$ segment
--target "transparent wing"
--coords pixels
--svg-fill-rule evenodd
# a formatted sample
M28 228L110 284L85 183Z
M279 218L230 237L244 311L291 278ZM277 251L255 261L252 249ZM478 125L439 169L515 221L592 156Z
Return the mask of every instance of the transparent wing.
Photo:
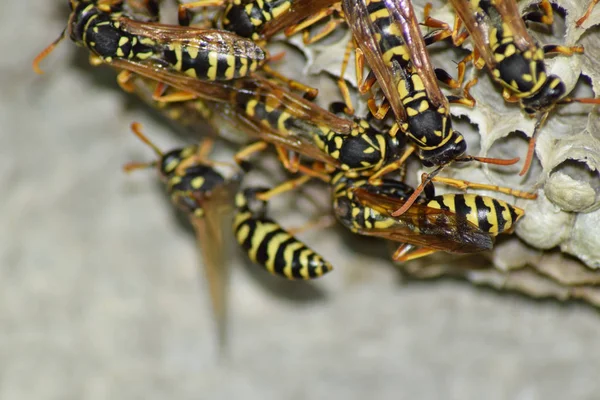
M488 69L492 70L495 68L496 64L489 46L489 39L488 34L489 28L485 21L478 21L476 18L476 10L472 8L470 0L450 0L450 1L460 19L465 26L470 35L474 45L480 57L482 57L486 64Z
M371 192L361 188L351 189L358 200L363 206L371 208L395 222L385 228L375 228L365 229L358 233L371 236L376 236L395 241L453 253L472 253L491 249L493 244L492 237L465 219L451 212L432 208L418 204L414 204L403 214L394 218L390 215L404 204L403 200Z
M212 305L213 313L217 329L220 347L224 350L227 340L227 324L230 263L228 256L233 253L228 248L234 237L231 230L233 205L232 200L239 182L230 182L222 187L216 188L200 200L204 211L204 216L200 218L191 216L190 220L196 233L197 242L201 252L205 277L208 287Z
M392 21L398 27L409 50L411 60L421 79L430 100L437 106L448 106L448 102L446 98L440 90L434 70L430 60L419 24L410 0L383 0L390 14Z
M264 59L264 50L251 40L239 36L228 31L212 29L204 29L174 25L170 25L155 23L139 22L122 16L119 20L121 29L136 36L144 36L163 43L168 42L177 41L188 46L195 47L204 51L226 52L236 56L243 56L254 58L254 55L263 55L260 59Z
M406 120L406 112L402 103L401 97L395 84L397 74L401 74L401 71L395 71L385 64L382 52L377 42L377 38L387 33L380 31L372 22L367 7L367 0L342 0L343 11L354 37L355 42L359 47L372 71L377 79L377 81L397 118L402 120Z
M339 2L339 0L293 0L290 9L276 18L267 22L261 32L263 37L267 38L267 39L288 27L295 25L307 18Z

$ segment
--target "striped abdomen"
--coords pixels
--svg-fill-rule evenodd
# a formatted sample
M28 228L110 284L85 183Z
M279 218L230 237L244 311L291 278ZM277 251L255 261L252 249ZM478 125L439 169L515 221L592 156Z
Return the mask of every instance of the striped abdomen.
M459 216L463 217L483 231L495 236L499 234L512 231L516 222L524 215L524 210L520 208L513 206L501 200L486 196L482 196L473 194L445 194L433 198L426 203L426 207L450 211Z
M247 189L238 193L236 197L236 206L237 210L234 219L233 227L236 239L252 261L263 267L272 274L281 276L290 279L311 279L320 277L334 268L318 254L281 227L278 223L264 216L262 211L256 212L250 209L247 201L255 201L254 197L257 191L256 189Z
M266 54L259 46L246 39L233 40L229 37L216 34L211 37L212 42L207 46L198 46L175 40L168 42L162 43L162 61L167 62L171 68L194 78L213 81L218 80L229 80L246 76L255 71L266 59Z

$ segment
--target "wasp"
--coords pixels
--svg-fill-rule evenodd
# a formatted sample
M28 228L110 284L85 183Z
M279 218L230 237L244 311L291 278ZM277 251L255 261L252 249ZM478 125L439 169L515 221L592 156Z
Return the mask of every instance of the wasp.
M413 188L399 181L384 179L374 185L363 179L351 179L339 173L332 176L334 214L340 223L353 232L361 235L374 236L403 243L394 254L394 261L406 261L422 257L438 251L461 254L478 252L492 249L494 238L499 234L512 232L516 223L524 214L523 210L508 203L491 197L472 194L447 194L435 196L431 189L426 197L421 196L406 212L398 216L394 216L395 210L402 207L415 192Z
M339 0L202 0L194 2L179 5L179 20L181 25L189 25L190 18L188 12L191 8L219 6L224 8L218 19L222 28L235 33L240 36L262 43L280 31L284 31L289 36L301 31L307 27L339 10ZM337 19L328 24L312 38L306 33L305 43L310 44L330 34L341 21Z
M449 100L442 92L437 82L438 76L431 63L426 49L427 41L423 38L411 3L407 0L342 0L342 7L360 52L370 66L396 118L397 127L408 137L416 148L423 165L429 167L438 167L431 175L437 174L444 166L455 161L477 161L501 165L510 165L516 163L519 159L505 160L468 156L464 156L467 146L461 133L453 129L450 113ZM397 214L405 213L429 179L417 188L414 195ZM429 38L430 42L447 37L448 33L438 32ZM456 102L469 104L468 99L451 98ZM387 109L372 111L382 117Z
M162 71L145 68L141 64L114 62L115 66L129 68L136 74L161 82L192 94L192 98L198 97L227 103L227 107L244 131L265 142L273 144L279 149L282 160L288 158L283 154L286 150L301 154L355 174L372 173L399 159L400 140L374 128L365 120L350 121L324 109L309 101L272 83L268 80L258 76L249 77L230 82L207 83L186 77L169 74ZM259 144L239 153L238 160L266 146ZM289 166L289 162L285 161L284 165Z
M527 159L520 175L524 175L529 168L532 159L535 141L535 134L546 119L550 110L558 104L576 101L584 103L600 104L600 99L580 99L566 98L566 87L560 77L546 73L544 61L546 53L560 53L566 55L583 52L583 48L579 46L570 47L555 45L540 46L529 34L524 21L514 0L498 0L494 1L484 0L473 1L467 0L450 0L458 16L452 31L454 44L460 44L470 35L479 57L474 63L479 69L485 64L493 77L503 88L503 97L510 102L518 102L523 110L531 116L539 115L535 131L531 141ZM542 0L539 5L539 11L531 12L526 15L526 19L551 25L553 20L551 4L546 0ZM464 75L465 63L475 57L471 54L459 64L459 81ZM428 18L430 26L441 26L445 23ZM462 23L469 34L459 34Z
M38 55L33 64L35 70L40 73L39 62L51 52L67 33L76 44L87 48L102 62L110 64L115 60L120 60L125 63L135 61L147 63L150 68L160 69L164 68L172 72L179 73L198 79L211 81L220 80L229 80L249 75L267 60L266 52L253 41L225 31L193 28L147 22L139 22L126 17L122 11L122 1L106 3L101 0L70 0L71 12L67 27L56 41Z
M312 279L320 277L332 270L333 266L321 256L295 237L292 233L284 229L276 222L266 216L266 207L267 203L258 196L265 193L270 189L259 187L250 187L238 192L235 199L236 210L233 226L236 239L252 261L264 267L269 273L289 279Z
M225 345L228 271L226 230L233 207L232 200L242 176L241 171L234 165L210 161L205 157L210 149L210 141L205 141L202 146L191 145L164 153L142 133L140 124L134 123L131 129L140 140L152 148L158 156L158 160L147 163L132 162L124 166L124 170L128 172L138 169L156 167L160 178L165 183L172 203L181 211L187 215L196 233L197 242L202 251L204 269L209 288L213 311L217 324L221 345Z

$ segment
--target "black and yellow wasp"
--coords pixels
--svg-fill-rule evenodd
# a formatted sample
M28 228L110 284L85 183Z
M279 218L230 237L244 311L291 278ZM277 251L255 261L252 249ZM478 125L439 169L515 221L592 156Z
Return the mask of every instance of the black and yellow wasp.
M341 174L333 174L331 181L333 189L333 207L336 218L347 228L356 234L379 237L402 243L394 255L395 261L406 261L425 256L438 251L460 254L473 253L492 249L494 238L499 234L512 232L516 223L524 214L523 210L504 201L487 196L472 194L447 194L435 196L431 190L426 197L420 196L414 204L404 213L398 216L393 215L396 209L403 207L406 202L414 193L414 189L402 182L385 178L376 184L371 184L365 179L351 179Z
M202 82L188 77L178 76L147 68L140 64L115 61L114 66L128 68L134 73L166 84L192 94L197 97L222 103L220 109L238 122L237 126L254 138L275 145L279 150L283 161L288 157L282 153L291 151L328 164L341 169L350 174L371 174L401 158L399 139L380 131L369 124L366 120L358 119L351 121L326 110L311 102L259 76L248 77L230 82ZM260 146L253 146L252 152L255 148L265 148ZM284 161L284 165L289 166L288 162Z
M201 7L222 7L222 12L218 15L217 23L220 28L233 32L240 36L252 39L261 43L283 30L288 36L303 30L308 26L330 15L339 9L339 0L201 0L179 5L179 20L181 25L188 25L190 20L189 9ZM328 24L321 31L311 38L307 32L305 43L310 43L318 40L332 32L339 23L337 19Z
M539 117L536 130L542 125L551 109L558 104L576 101L585 103L600 104L600 99L578 99L566 98L566 86L558 75L547 74L544 62L546 53L560 53L566 55L583 52L582 46L540 45L528 33L524 19L552 25L553 17L552 7L548 0L543 0L538 4L538 9L521 16L518 6L514 0L449 0L456 11L457 16L452 33L454 44L460 44L466 37L470 36L476 49L475 65L480 68L486 65L494 80L503 86L503 97L509 102L518 102L523 110L530 115ZM531 163L535 141L532 137L529 153L520 175L525 174ZM459 81L464 74L465 62L475 57L471 54L459 64ZM427 24L440 27L445 25L439 21L429 18ZM460 33L462 23L467 31Z
M184 74L198 79L212 81L229 80L249 75L267 60L266 52L251 40L243 38L226 31L193 28L147 22L139 22L125 16L122 11L123 1L83 0L70 0L71 12L67 27L61 36L34 60L34 69L40 73L38 64L58 43L67 34L77 44L87 48L102 62L110 64L116 60L126 63L131 62L141 62L154 69L164 69L171 72Z
M202 146L190 145L164 153L143 134L139 124L135 123L131 127L135 135L154 150L158 157L156 161L145 163L134 162L124 165L125 172L143 168L156 167L160 178L167 185L167 191L173 204L181 211L187 215L196 233L198 245L202 251L203 263L220 340L223 346L225 340L228 274L227 245L230 239L227 235L227 230L230 225L233 206L232 199L239 185L242 173L235 165L209 161L206 157L210 147L210 141L204 142Z
M429 176L435 176L443 166L455 161L468 161L475 160L502 165L514 164L519 159L505 160L468 156L464 156L467 146L462 134L453 129L450 111L450 100L441 92L437 79L447 80L445 76L433 68L426 49L427 44L449 36L447 32L435 32L424 39L411 3L407 0L342 0L342 8L360 52L357 57L362 55L366 60L396 118L397 127L408 137L416 148L423 165L439 167ZM405 206L397 211L397 215L405 212L423 188L428 180L417 188L413 197L406 202ZM372 112L382 117L386 113L387 107L376 111L371 107ZM452 97L452 101L469 104L469 99Z

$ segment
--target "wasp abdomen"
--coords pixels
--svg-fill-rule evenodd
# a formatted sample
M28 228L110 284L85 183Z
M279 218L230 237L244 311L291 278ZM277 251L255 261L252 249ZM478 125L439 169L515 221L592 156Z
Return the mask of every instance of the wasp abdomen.
M514 224L524 215L524 210L511 205L504 201L490 197L471 194L445 194L433 198L426 204L428 207L450 211L467 220L483 231L495 236L501 233L509 232L514 228Z
M243 190L236 197L237 212L234 218L233 228L238 242L248 255L251 260L264 268L272 274L281 276L290 279L311 279L320 277L334 268L318 254L281 227L278 223L264 216L262 210L257 212L250 209L248 201L253 201L257 188Z

